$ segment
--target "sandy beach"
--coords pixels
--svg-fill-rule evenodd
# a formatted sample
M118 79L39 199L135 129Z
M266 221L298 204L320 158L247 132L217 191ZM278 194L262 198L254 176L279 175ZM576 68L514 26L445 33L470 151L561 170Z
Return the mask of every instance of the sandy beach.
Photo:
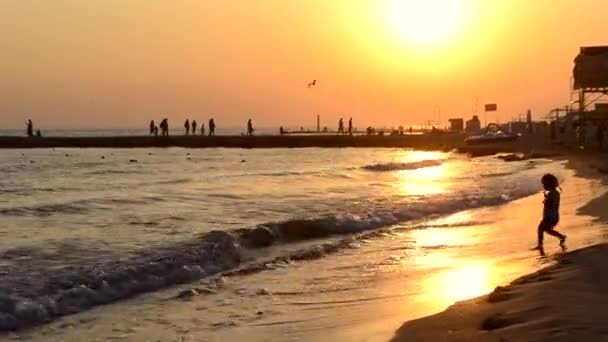
M458 302L439 314L405 323L397 332L392 341L599 341L608 340L608 331L606 327L605 309L608 304L608 297L605 290L608 286L607 266L608 244L600 243L554 257L556 264L517 279L505 286L500 286L495 289L490 294L466 301ZM570 156L569 163L581 177L600 178L604 184L608 180L604 171L606 164L602 155ZM578 210L579 214L593 216L595 221L605 225L608 221L608 198L606 194L592 200Z

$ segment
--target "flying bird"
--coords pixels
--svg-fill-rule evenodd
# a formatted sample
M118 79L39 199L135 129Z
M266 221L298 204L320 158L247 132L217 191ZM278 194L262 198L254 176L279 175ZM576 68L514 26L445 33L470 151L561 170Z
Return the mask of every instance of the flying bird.
M307 87L310 88L313 86L316 86L316 81L317 81L316 79L312 81L313 82L308 83Z

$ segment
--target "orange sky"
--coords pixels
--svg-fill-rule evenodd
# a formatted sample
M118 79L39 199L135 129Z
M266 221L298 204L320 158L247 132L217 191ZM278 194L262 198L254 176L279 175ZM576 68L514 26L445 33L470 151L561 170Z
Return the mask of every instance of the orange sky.
M153 0L0 0L0 128L21 128L28 117L43 129L63 127L146 127L149 120L167 116L176 125L187 117L202 121L213 115L219 125L240 125L251 116L257 126L314 126L316 113L322 114L323 124L334 126L339 116L354 117L355 126L417 124L431 118L434 106L440 106L442 118L470 116L477 95L480 103L498 102L500 120L506 120L530 108L537 117L568 101L570 74L579 46L608 44L608 26L605 19L608 0L433 0L435 13L417 13L418 8L410 3L428 0L185 0L175 1ZM416 40L420 24L439 28L457 12L460 22L432 42ZM318 87L307 90L306 84L317 78ZM458 10L441 11L453 5Z

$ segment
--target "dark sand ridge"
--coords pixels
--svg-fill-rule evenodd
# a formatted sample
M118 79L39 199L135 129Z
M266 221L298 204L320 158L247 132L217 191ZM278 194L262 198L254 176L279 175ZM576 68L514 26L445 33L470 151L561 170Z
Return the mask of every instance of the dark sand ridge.
M457 303L439 314L405 323L397 332L392 341L579 341L593 341L608 340L608 327L605 314L608 306L608 296L605 291L608 287L608 244L600 244L564 254L556 259L556 264L513 281L510 285L497 288L488 295ZM587 153L583 155L570 155L568 165L574 168L580 177L601 178L604 182L608 182L608 177L601 171L606 169L606 155ZM590 202L578 211L593 216L602 223L608 223L608 193Z

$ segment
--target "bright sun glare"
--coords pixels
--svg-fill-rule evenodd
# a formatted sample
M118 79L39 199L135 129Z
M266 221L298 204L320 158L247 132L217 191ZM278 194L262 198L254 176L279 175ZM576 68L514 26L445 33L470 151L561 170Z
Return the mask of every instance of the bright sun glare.
M463 29L468 11L468 0L387 0L387 9L388 22L392 30L398 38L410 43L425 46L436 46L451 39Z

